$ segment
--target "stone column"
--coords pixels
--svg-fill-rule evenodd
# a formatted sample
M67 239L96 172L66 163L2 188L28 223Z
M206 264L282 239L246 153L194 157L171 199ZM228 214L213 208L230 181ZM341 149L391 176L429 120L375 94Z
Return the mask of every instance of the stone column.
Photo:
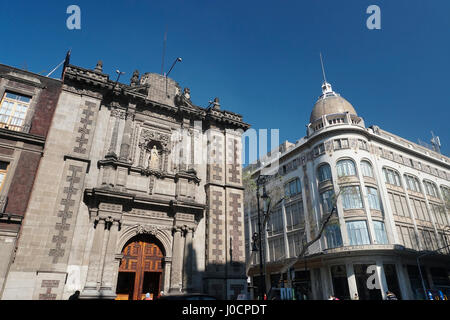
M327 300L328 299L330 295L335 294L332 292L334 292L332 283L332 279L330 271L328 266L325 266L320 268L320 272L321 276L320 275L323 290L322 291L323 297L321 297L325 300Z
M430 267L426 266L424 267L422 264L422 268L426 269L425 270L426 278L428 282L430 290L431 289L435 289L434 282L432 278Z
M360 295L358 293L355 275L354 272L354 268L352 263L347 263L346 265L346 269L348 285L349 288L350 298L353 299L355 295L356 294Z
M163 286L162 291L163 289L164 293L168 293L170 291L170 287L171 279L170 280L171 272L172 261L171 257L165 257L164 260L164 273Z
M377 272L376 272L380 286L380 288L383 300L387 299L386 298L386 292L388 289L387 283L385 275L383 266L383 262L381 260L377 260L376 263Z
M119 124L120 118L120 112L116 110L112 110L111 114L115 119L114 127L113 129L111 141L107 156L117 157L116 152L117 143L118 137Z
M397 262L395 265L397 277L401 293L401 296L402 300L409 300L409 292L407 284L408 278L407 280L407 275L405 274L403 266L401 263Z
M117 272L116 268L118 267L115 252L116 254L116 248L120 222L118 220L114 220L110 223L109 230L109 238L107 244L106 250L100 289L102 297L107 298L115 299L116 295L113 289L115 284L114 282L115 276Z
M105 230L105 220L96 218L95 232L92 246L91 250L86 283L85 287L83 291L80 296L85 298L98 297L98 285L97 280L99 272L101 256L103 246L103 242Z
M128 161L130 148L131 144L132 123L132 114L127 113L126 117L125 126L123 134L122 141L120 149L120 154L119 159L123 161Z
M194 257L193 252L194 254L193 245L193 234L194 230L191 228L187 228L186 232L185 241L184 255L183 284L183 291L188 292L192 289L192 280L193 275L192 273L193 269Z
M173 230L173 235L174 239L172 253L172 262L170 282L170 292L179 293L182 289L182 276L184 252L183 231L182 227L175 227Z

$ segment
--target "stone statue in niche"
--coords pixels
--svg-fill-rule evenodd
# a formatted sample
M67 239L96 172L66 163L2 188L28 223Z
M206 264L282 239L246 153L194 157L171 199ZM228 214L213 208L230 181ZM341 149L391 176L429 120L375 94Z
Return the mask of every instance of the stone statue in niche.
M156 146L156 145L151 149L150 154L150 155L148 163L148 168L152 170L159 170L160 157L159 152Z

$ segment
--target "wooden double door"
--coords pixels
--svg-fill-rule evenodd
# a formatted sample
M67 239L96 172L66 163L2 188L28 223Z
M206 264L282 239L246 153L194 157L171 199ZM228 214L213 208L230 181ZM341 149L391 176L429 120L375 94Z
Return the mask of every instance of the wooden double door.
M163 274L162 263L164 255L157 240L149 236L141 236L134 239L127 244L122 251L123 257L119 269L117 288L116 292L118 300L144 300L146 293L150 293L153 298L157 297L161 289L162 276Z

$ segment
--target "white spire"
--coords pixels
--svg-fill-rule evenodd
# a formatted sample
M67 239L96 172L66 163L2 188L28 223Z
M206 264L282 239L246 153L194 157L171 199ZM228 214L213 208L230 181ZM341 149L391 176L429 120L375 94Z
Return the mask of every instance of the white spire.
M327 82L327 78L325 74L325 68L323 65L322 51L320 54L320 63L322 66L322 73L323 77L322 92L323 96L324 96L328 93L334 93L333 89L329 83Z
M322 53L320 53L321 66L322 66L323 79L324 81L322 85L322 89L323 95L327 94L328 93L333 93L332 86L327 82L326 77L324 66L323 62Z

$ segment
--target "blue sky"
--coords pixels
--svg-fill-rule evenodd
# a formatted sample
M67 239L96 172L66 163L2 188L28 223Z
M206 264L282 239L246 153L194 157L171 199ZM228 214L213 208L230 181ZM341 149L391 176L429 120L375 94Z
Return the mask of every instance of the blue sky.
M183 87L190 87L194 103L204 107L215 97L220 97L223 108L242 114L245 120L255 128L280 128L280 141L288 140L294 142L304 136L311 110L321 91L322 77L318 52L324 55L327 78L335 90L352 103L367 125L376 125L417 143L418 138L428 142L432 131L441 137L443 154L450 155L449 107L450 103L448 72L450 68L450 0L392 0L388 1L362 0L259 1L180 0L64 1L18 1L3 1L0 13L0 29L3 35L3 45L0 51L0 63L46 74L62 61L68 48L72 49L71 63L87 68L93 68L98 60L103 60L105 72L115 79L115 69L126 72L121 81L128 83L135 68L142 72L160 72L164 31L167 26L168 35L165 72L179 55L183 60L170 74ZM66 8L75 3L81 8L81 30L67 30L66 25ZM367 7L373 3L381 7L381 30L366 29Z

